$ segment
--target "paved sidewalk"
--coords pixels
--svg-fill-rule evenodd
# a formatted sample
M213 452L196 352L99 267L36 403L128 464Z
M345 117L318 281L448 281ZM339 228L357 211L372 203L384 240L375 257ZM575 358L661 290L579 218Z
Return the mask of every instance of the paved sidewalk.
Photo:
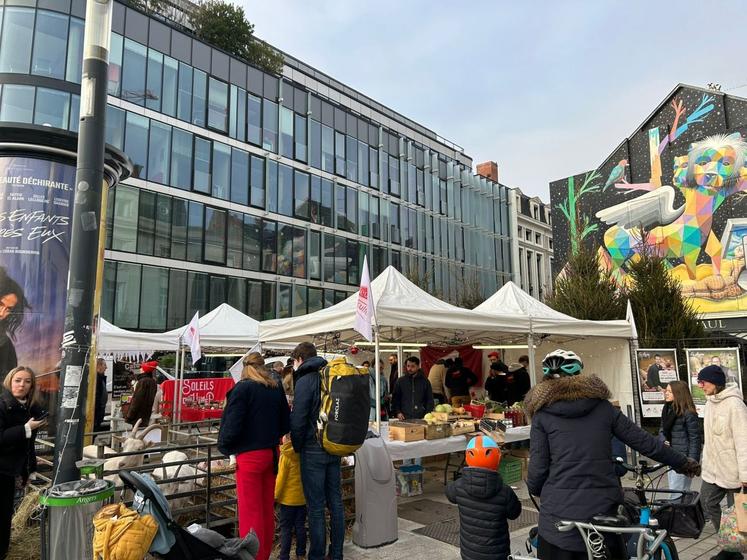
M370 549L362 549L348 541L345 545L344 556L346 560L413 560L417 559L438 560L456 560L460 558L459 547L414 532L426 526L400 517L398 521L398 540L391 545ZM708 560L718 552L715 535L712 526L708 523L700 539L675 539L680 560ZM417 500L428 500L444 504L449 504L443 492L442 472L438 467L429 465L424 494L414 498L400 498L400 505ZM513 553L526 554L525 542L531 525L511 532L511 549ZM523 500L529 499L524 482L514 486L518 497Z

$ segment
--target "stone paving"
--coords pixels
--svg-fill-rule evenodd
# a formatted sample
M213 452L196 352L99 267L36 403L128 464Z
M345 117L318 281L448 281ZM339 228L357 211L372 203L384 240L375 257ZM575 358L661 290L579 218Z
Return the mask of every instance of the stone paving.
M424 525L399 518L397 542L387 546L371 549L362 549L347 541L344 550L344 559L349 560L375 560L413 559L426 558L430 560L455 560L460 558L458 547L415 533L415 531ZM708 560L717 553L716 538L712 526L708 524L700 539L675 539L680 560ZM442 471L435 466L429 466L424 495L413 498L399 498L403 502L421 499L427 499L439 502L448 503L443 491ZM525 543L530 527L525 527L511 533L511 550L515 553L526 554ZM523 500L529 498L524 483L518 483L515 487L518 497ZM696 480L695 489L700 485Z

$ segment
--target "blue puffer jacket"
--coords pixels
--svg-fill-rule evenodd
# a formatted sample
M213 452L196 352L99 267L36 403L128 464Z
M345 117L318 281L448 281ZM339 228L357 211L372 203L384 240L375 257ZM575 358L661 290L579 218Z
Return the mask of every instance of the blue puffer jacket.
M307 444L318 445L317 428L317 422L321 405L320 386L321 379L319 371L327 365L327 361L319 356L315 356L304 361L294 374L295 380L293 408L290 417L290 432L293 449L299 453Z
M583 374L577 376L543 381L531 390L525 400L526 412L531 416L530 457L527 485L530 493L541 497L539 528L540 536L549 543L566 551L585 551L585 546L577 531L561 533L554 526L558 520L587 521L596 514L613 514L623 498L612 460L611 440L613 435L638 452L657 461L679 468L687 462L684 455L664 445L663 441L645 432L609 403L610 391L597 376Z
M683 416L677 416L671 429L671 436L669 440L671 448L679 452L696 461L700 461L703 442L701 426L697 414L687 410ZM659 433L666 439L662 429Z

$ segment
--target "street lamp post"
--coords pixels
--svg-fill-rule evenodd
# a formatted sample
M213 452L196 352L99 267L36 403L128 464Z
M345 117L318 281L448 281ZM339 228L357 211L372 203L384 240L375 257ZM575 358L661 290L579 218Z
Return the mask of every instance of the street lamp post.
M88 0L86 10L82 74L74 207L73 212L63 354L60 376L60 394L55 443L54 483L66 482L80 478L75 463L81 458L85 428L91 429L95 384L95 329L100 303L100 293L103 274L103 245L105 238L105 212L108 186L104 179L105 137L105 121L112 10L112 0Z

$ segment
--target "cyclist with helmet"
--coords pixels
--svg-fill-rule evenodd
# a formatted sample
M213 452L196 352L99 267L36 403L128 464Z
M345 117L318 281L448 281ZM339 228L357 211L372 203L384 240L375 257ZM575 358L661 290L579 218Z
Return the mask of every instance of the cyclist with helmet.
M521 512L521 504L511 487L503 483L501 476L497 472L501 457L500 449L494 440L487 436L481 435L470 440L465 451L465 459L468 466L463 469L462 476L456 481L449 484L446 491L447 498L458 505L460 520L460 552L463 560L506 560L510 552L510 538L508 520L518 518Z
M587 559L587 551L579 532L559 532L555 525L559 520L588 521L595 515L614 515L624 498L615 472L611 444L613 436L645 456L675 468L677 472L693 476L699 474L700 467L697 462L674 450L636 425L610 403L611 393L603 381L595 375L582 373L584 363L574 352L556 349L543 359L544 380L530 390L525 400L526 413L531 417L530 456L527 485L530 493L541 498L539 526L539 542L538 557L542 559L565 560ZM611 538L607 544L613 557L625 557L621 540Z

